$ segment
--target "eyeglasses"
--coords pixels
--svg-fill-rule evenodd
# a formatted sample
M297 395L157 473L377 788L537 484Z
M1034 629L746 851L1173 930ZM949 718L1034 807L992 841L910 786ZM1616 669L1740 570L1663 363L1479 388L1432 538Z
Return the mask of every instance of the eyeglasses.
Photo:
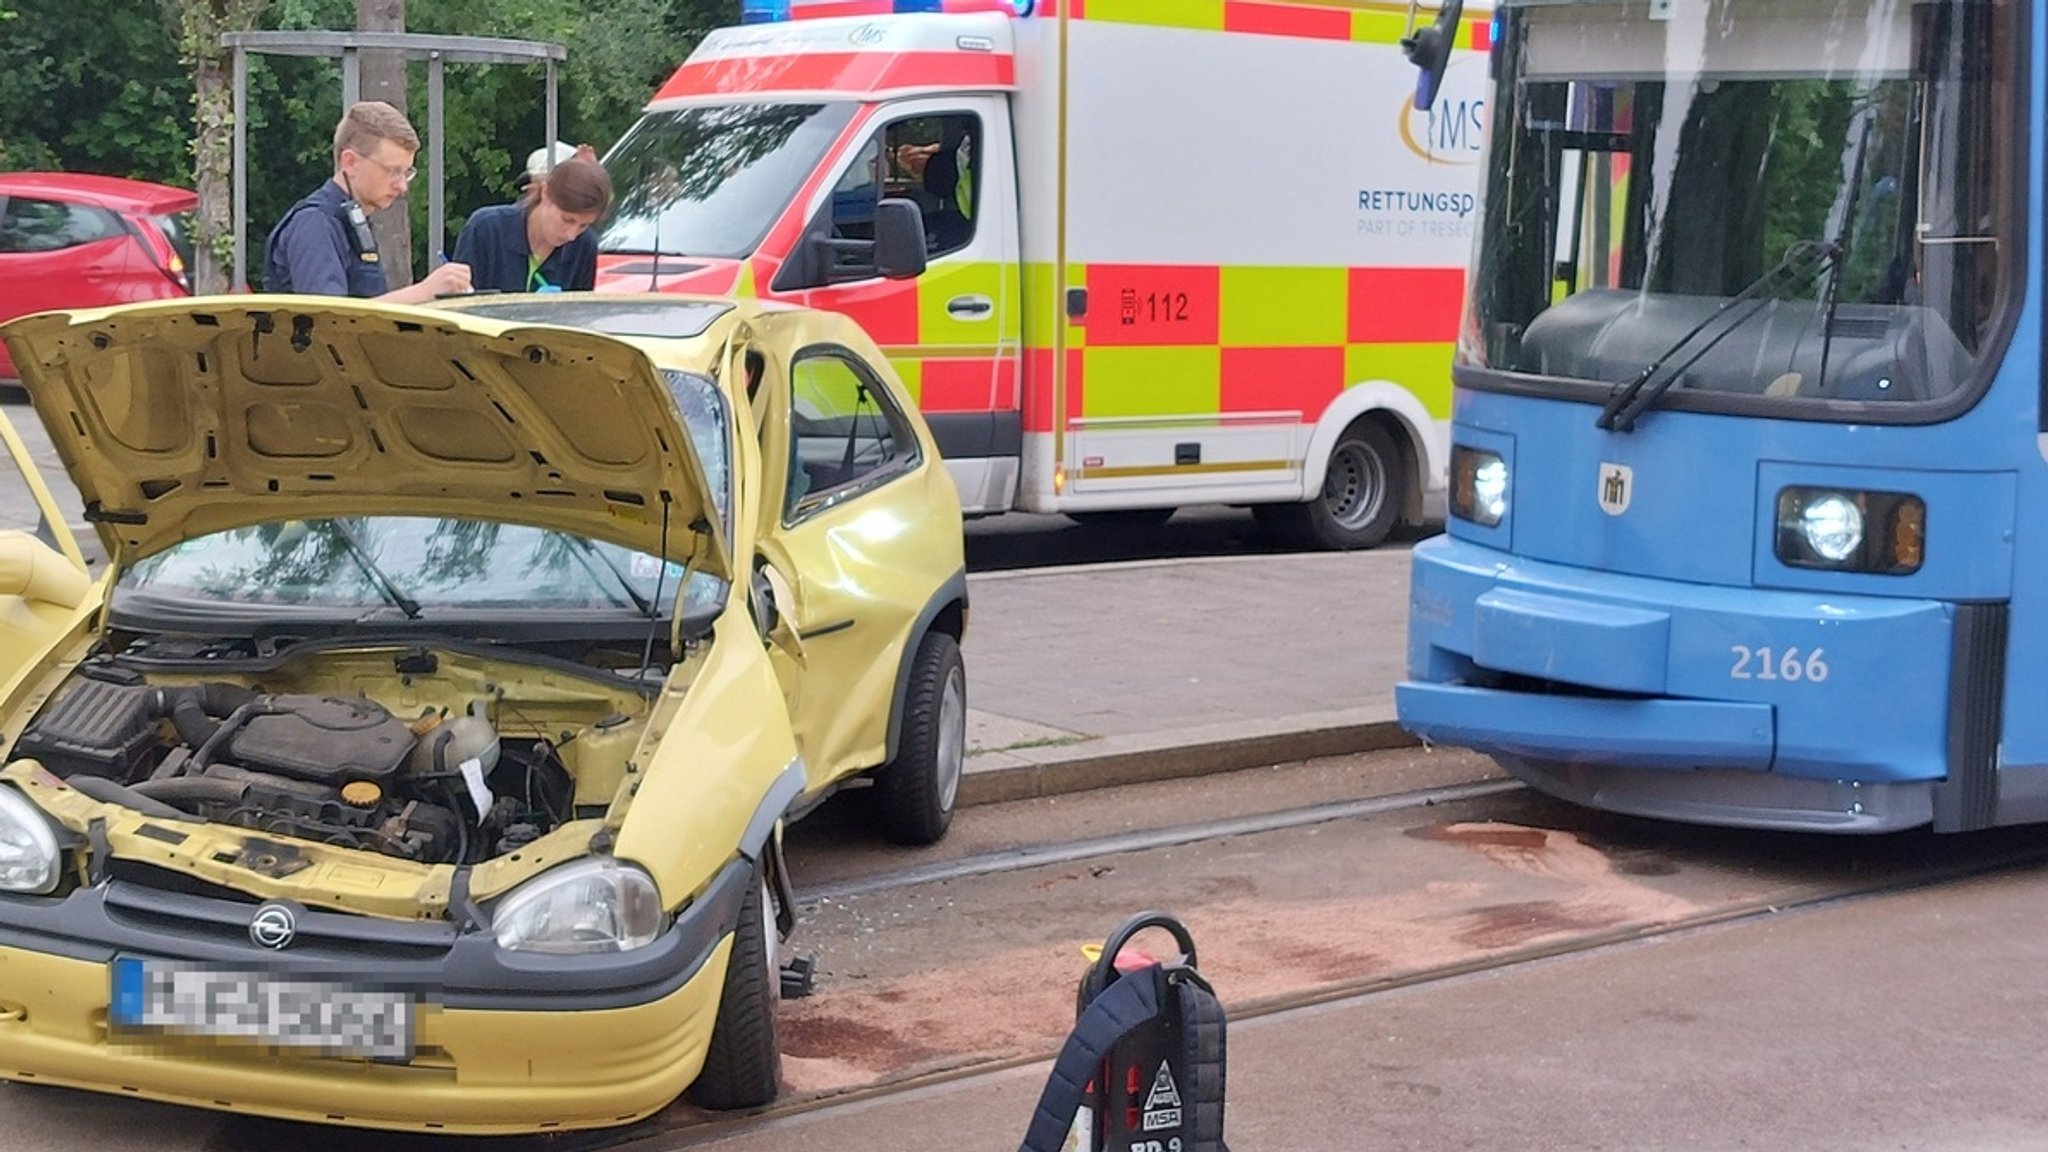
M395 178L403 184L409 185L419 173L416 167L396 168L365 154L357 152L358 158L377 167L389 178Z

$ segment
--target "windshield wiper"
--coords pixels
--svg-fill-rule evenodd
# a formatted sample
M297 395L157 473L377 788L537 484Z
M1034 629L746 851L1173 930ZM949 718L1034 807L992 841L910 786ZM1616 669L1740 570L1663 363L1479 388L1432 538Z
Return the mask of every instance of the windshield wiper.
M374 561L359 539L345 521L337 518L327 522L344 543L353 557L385 598L394 606L398 607L409 620L418 618L420 611L419 603L398 589Z
M1858 142L1841 223L1832 245L1842 257L1827 285L1822 318L1822 339L1816 385L1817 390L1824 390L1835 318L1842 280L1847 271L1847 253L1852 236L1859 203L1871 126L1871 122L1866 111Z
M1765 271L1652 359L1635 378L1617 390L1609 399L1595 425L1602 429L1623 432L1632 431L1637 419L1682 377L1683 373L1762 308L1770 299L1764 291L1775 288L1782 276L1788 286L1813 276L1841 257L1841 247L1831 242L1803 240L1794 243L1776 265ZM1665 365L1716 320L1744 302L1751 306L1661 379L1651 382Z
M588 557L592 557L608 572L614 577L620 587L633 602L640 614L652 618L657 615L653 601L639 593L630 580L606 554L587 538L571 535L566 537L575 543Z

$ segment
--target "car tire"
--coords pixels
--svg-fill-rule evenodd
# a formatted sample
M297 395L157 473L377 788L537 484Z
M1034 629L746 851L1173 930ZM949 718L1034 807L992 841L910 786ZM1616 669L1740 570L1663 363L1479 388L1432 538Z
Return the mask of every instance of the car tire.
M765 881L757 875L741 908L732 942L712 1033L699 1076L685 1094L691 1103L708 1109L723 1110L758 1108L773 1103L780 1089L780 1056L776 1025L776 1010L781 980L774 961L774 930Z
M919 642L906 691L901 736L896 757L878 773L876 783L883 831L890 840L905 845L929 845L943 839L954 813L965 757L966 692L964 666L956 640L945 633L931 630Z
M1071 511L1062 513L1066 518L1083 527L1112 529L1141 529L1165 524L1177 510L1174 506L1163 507L1084 511Z
M1294 545L1331 550L1351 550L1375 547L1386 539L1398 520L1406 490L1404 457L1392 434L1378 424L1360 423L1346 429L1331 451L1321 494L1307 503L1258 505L1252 510L1261 527Z

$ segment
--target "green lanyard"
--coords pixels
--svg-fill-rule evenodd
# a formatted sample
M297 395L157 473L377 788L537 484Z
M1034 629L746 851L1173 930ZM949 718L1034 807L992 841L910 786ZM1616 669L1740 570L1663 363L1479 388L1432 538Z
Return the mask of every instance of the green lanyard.
M529 270L526 286L528 292L536 292L548 286L547 280L540 276L539 271L542 261L529 252L528 266Z

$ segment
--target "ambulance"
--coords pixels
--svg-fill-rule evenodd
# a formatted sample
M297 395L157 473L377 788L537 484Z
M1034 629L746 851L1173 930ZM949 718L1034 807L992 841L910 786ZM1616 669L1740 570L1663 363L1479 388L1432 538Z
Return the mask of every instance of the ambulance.
M1126 525L1163 521L1182 505L1247 505L1266 526L1311 547L1369 548L1421 511L1446 474L1451 349L1457 335L1484 126L1489 17L1449 5L1437 15L1451 56L1425 112L1416 106L1417 72L1399 46L1418 20L1410 5L1344 0L745 0L742 25L709 33L604 159L616 186L614 214L601 236L599 290L760 296L843 312L866 327L919 401L970 516L1018 509Z

